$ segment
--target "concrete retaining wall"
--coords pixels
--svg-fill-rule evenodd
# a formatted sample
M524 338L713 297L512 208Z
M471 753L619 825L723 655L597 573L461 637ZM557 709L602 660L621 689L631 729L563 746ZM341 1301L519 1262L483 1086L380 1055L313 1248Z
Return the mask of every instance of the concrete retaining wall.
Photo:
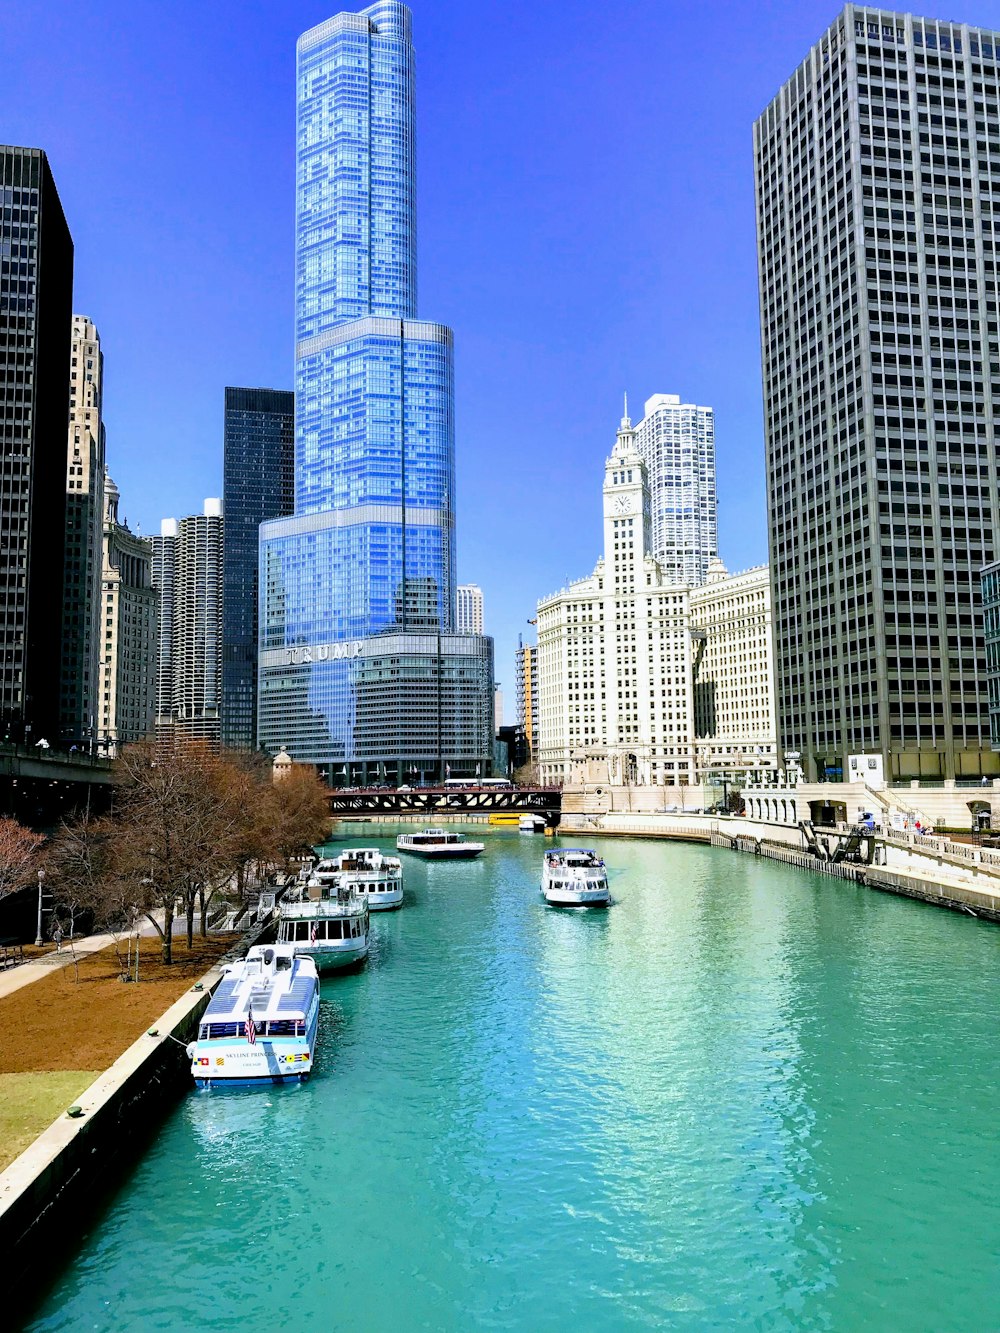
M135 1162L160 1125L164 1111L192 1085L184 1046L196 1035L199 1020L219 980L224 959L212 969L152 1025L158 1036L143 1035L79 1097L80 1118L60 1117L0 1175L0 1249L10 1272L28 1269L36 1273L53 1271L53 1257L77 1248L81 1229ZM8 1299L18 1302L18 1287L31 1288L33 1284L8 1284ZM233 953L242 954L247 946L246 937ZM27 1295L21 1298L26 1309Z
M922 875L894 869L887 866L875 866L867 869L864 876L866 884L874 889L897 894L1000 922L1000 891L954 882L943 883Z
M732 836L747 836L800 850L804 847L802 835L796 827L741 817L725 817L690 814L620 813L601 814L564 813L557 830L560 836L610 835L669 838L710 843L713 833L720 832Z

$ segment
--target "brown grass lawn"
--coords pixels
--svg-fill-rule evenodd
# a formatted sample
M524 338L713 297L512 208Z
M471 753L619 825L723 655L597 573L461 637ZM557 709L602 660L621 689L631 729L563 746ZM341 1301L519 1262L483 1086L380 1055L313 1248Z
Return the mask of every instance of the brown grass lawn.
M161 963L160 937L142 937L138 984L122 982L115 947L80 957L78 971L72 964L49 973L0 1000L0 1171L4 1170L41 1133L236 942L235 934L196 939L189 953L184 936L173 940L174 963L168 968ZM26 947L26 955L42 952Z
M173 940L174 964L165 968L160 961L160 937L142 937L138 984L121 982L114 946L79 959L78 975L73 965L52 972L0 1000L0 1075L105 1070L236 942L236 935L215 935L203 940L196 936L190 952L183 936ZM10 1088L6 1079L1 1087L6 1110Z

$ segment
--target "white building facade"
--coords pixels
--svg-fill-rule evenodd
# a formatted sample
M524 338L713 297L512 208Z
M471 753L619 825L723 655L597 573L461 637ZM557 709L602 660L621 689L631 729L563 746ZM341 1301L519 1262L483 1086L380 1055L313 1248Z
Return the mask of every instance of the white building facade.
M773 648L769 571L766 565L731 575L718 558L710 560L706 584L690 591L691 630L694 659L694 711L696 766L699 780L726 779L739 785L749 776L761 777L778 769L777 756Z
M626 414L606 466L603 491L604 555L591 577L573 583L538 603L538 721L537 756L541 781L568 782L596 761L613 785L690 785L694 780L693 686L688 586L668 580L652 553L652 516L646 467L637 445L636 435Z
M683 402L677 394L657 394L645 401L643 418L634 429L635 445L646 466L651 500L651 522L650 551L662 566L666 580L696 587L706 580L710 560L718 555L717 507L714 409Z
M101 600L103 629L101 643L98 702L98 748L112 756L123 746L152 734L155 706L157 595L152 585L152 550L150 541L134 535L118 518L119 492L112 479L105 473L103 490L105 510Z
M104 521L105 431L102 414L104 361L98 329L87 316L73 314L70 356L70 409L66 471L65 563L64 567L60 713L62 742L92 750L100 727L98 696L101 686L100 591Z
M477 585L458 585L456 589L456 631L461 634L483 634L483 596L481 588Z

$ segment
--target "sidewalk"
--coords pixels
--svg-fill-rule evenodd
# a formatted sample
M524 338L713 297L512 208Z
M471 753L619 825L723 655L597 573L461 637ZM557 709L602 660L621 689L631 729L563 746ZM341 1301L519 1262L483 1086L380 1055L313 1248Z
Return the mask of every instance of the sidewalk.
M45 953L28 957L22 962L0 972L0 999L74 962L74 951L77 958L92 954L114 945L116 937L110 933L77 938L71 947L69 941L64 941L58 950L53 944ZM173 936L186 935L186 921L175 917L173 925ZM146 921L139 932L144 937L154 936L158 933L150 922ZM118 939L124 948L128 937L122 934Z
M22 962L0 973L0 999L55 971L73 963L73 951L67 944L58 951L54 945L45 953L27 958ZM96 952L113 944L115 938L110 935L86 936L73 942L77 957Z

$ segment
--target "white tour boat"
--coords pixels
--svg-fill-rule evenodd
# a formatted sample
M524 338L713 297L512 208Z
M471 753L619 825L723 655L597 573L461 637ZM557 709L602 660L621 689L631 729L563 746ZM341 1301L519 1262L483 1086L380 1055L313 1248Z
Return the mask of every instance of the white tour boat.
M318 873L303 886L298 886L282 898L278 908L278 943L294 946L295 952L313 959L320 972L343 969L360 963L367 957L369 945L369 899L335 877L332 883Z
M520 815L519 822L519 831L523 833L533 834L545 831L546 824L544 817L538 815L528 814Z
M257 945L250 948L244 960L224 966L222 978L200 1020L198 1037L186 1047L195 1081L199 1087L248 1085L306 1079L312 1070L317 1036L319 1005L319 979L315 964L288 945Z
M611 903L606 868L603 860L591 849L560 848L546 852L544 856L542 890L543 896L550 905L568 907L606 907Z
M439 828L429 828L417 833L400 835L397 839L397 850L414 854L429 859L468 859L482 854L485 844L468 841L463 834L444 830Z
M366 896L370 911L388 910L401 906L403 901L402 865L399 858L385 855L377 848L357 848L343 850L339 856L319 863L325 867L334 866L337 884L350 886L357 893Z

